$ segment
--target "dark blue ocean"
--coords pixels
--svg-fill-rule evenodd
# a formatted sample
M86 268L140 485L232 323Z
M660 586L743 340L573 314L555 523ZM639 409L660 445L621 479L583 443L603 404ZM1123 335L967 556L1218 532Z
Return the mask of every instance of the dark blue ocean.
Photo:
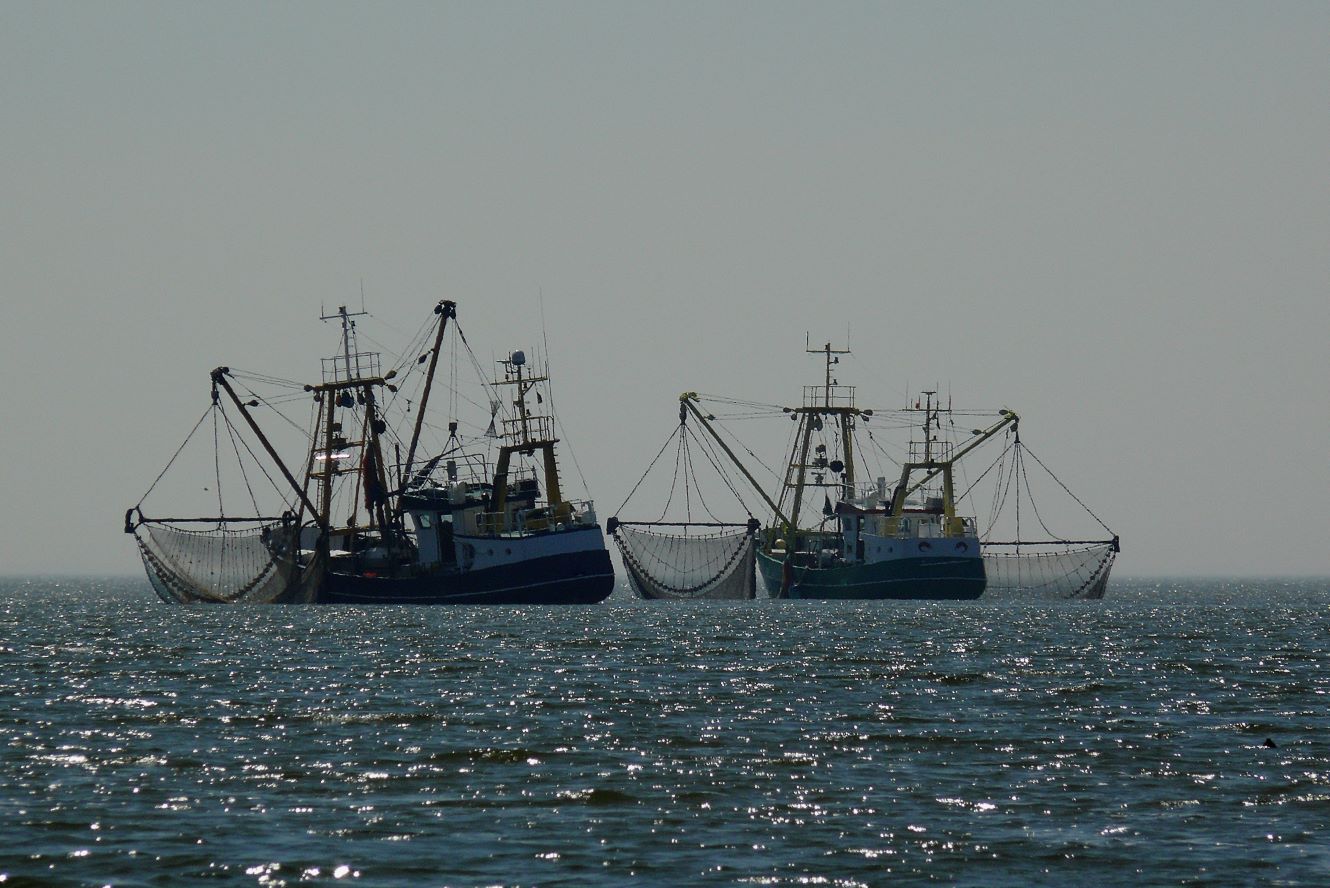
M604 606L568 608L167 607L139 580L0 580L0 881L2 885L177 885L206 878L244 885L882 885L936 881L970 885L1087 884L1330 885L1330 581L1114 581L1104 602L840 603L836 602L644 603L618 593Z

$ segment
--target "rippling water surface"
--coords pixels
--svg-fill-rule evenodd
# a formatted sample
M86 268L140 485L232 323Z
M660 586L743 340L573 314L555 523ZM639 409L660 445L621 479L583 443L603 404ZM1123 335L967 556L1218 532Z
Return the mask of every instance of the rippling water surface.
M1047 604L778 602L673 604L629 601L621 591L606 606L569 608L184 608L161 605L141 581L3 580L0 592L0 884L172 885L210 875L241 884L611 885L638 884L872 885L931 880L969 884L1330 884L1330 582L1114 582L1106 601Z

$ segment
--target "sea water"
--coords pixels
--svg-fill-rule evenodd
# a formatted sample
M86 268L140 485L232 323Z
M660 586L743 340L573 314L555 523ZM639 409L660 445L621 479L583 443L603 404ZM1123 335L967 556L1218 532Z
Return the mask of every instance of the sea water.
M0 884L9 885L176 885L212 876L233 884L484 885L879 885L931 881L974 884L1330 884L1330 582L1114 581L1104 602L861 603L857 602L646 603L619 592L603 606L551 608L176 607L158 603L143 580L4 580L0 601Z

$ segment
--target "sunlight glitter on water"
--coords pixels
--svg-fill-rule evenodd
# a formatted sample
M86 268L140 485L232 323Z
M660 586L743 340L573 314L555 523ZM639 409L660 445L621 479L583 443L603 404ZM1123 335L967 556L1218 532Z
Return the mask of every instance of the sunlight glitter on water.
M155 603L139 587L79 589L10 589L0 602L3 812L18 839L0 855L0 874L49 881L179 881L221 872L262 885L353 879L362 884L619 884L631 877L659 883L879 884L886 875L1020 885L1036 879L1179 882L1221 872L1237 881L1325 882L1324 803L1330 795L1326 661L1330 590L1321 584L1255 608L1250 590L1185 590L1162 604L1149 587L1092 606L755 604L534 609L171 609Z

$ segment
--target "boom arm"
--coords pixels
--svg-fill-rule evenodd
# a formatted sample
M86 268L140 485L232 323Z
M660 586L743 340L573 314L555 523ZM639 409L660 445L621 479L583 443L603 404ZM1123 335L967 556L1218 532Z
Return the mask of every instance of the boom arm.
M229 368L220 367L212 371L211 377L213 382L224 390L235 404L264 448L310 512L322 529L327 530L327 525L308 498L304 490L296 481L246 408L245 404L239 399L226 378Z
M964 446L954 453L950 459L938 462L936 466L930 469L921 480L911 486L902 493L898 493L896 499L900 502L949 468L967 454L1008 426L1018 427L1019 417L1015 412L1003 408L1001 412L1002 418L987 429L983 430Z
M773 512L777 519L787 525L791 525L790 521L783 515L780 509L753 477L727 444L718 434L706 417L696 406L698 396L696 392L685 392L680 397L681 404L687 408L717 443L767 505Z

